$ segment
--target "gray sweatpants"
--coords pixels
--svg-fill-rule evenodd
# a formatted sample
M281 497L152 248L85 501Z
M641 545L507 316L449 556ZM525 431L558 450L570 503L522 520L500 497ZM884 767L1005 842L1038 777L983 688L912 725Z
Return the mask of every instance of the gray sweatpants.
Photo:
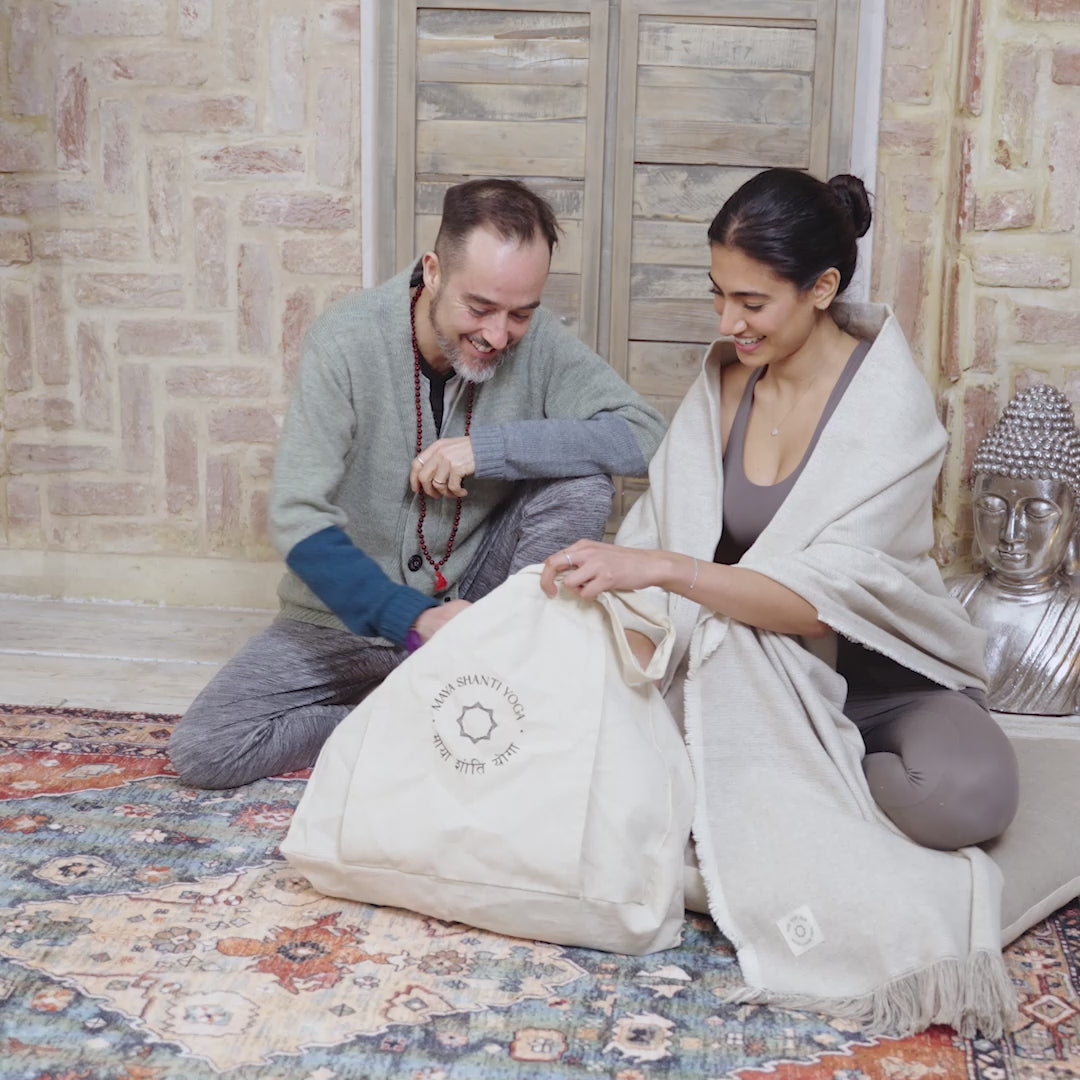
M312 766L324 742L340 721L407 656L403 648L378 646L349 632L279 617L268 629L252 637L199 694L173 733L169 746L171 762L182 780L192 786L217 789L242 785L261 778ZM524 481L493 519L480 549L465 572L459 591L461 598L475 602L523 566L543 561L549 554L582 538L602 539L614 488L605 475L546 481Z

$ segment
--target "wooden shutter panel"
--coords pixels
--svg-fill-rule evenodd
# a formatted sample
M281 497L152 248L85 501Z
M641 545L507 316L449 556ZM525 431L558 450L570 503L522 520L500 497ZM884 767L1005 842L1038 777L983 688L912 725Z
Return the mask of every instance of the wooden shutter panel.
M518 4L480 0L411 0L400 5L398 111L399 174L397 216L397 260L400 266L435 241L444 191L450 185L475 176L509 176L523 179L552 202L563 230L543 297L545 304L594 348L597 336L607 48L607 4L584 0L531 0L526 11Z
M767 0L751 5L714 0L624 0L619 35L619 75L614 112L615 137L609 361L631 384L670 417L699 369L703 345L716 337L717 320L708 291L709 254L706 227L727 196L763 166L788 166L827 175L834 163L844 169L850 154L850 88L843 109L834 108L834 74L840 88L854 85L854 70L836 74L838 5L847 19L841 42L845 56L854 57L858 4L847 0ZM644 486L644 481L628 480L621 484L623 513Z

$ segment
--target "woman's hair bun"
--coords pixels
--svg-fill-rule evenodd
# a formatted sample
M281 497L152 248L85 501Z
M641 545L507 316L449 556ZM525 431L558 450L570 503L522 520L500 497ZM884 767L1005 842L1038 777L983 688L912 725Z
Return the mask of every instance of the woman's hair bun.
M850 174L838 174L828 181L829 186L851 214L856 236L861 237L868 231L872 217L869 197L862 179Z

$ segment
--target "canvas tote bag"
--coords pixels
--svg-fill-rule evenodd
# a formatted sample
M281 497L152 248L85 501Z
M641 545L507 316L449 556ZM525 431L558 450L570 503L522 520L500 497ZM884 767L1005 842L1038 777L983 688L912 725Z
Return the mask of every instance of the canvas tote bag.
M678 944L683 916L683 854L691 826L694 796L688 753L675 722L652 681L664 672L675 638L670 620L633 594L603 594L598 602L583 601L568 589L549 599L539 587L540 566L528 567L457 616L402 664L341 723L324 746L281 849L285 857L325 894L408 909L518 937L639 955ZM625 628L644 631L658 646L648 668L642 669L629 650Z

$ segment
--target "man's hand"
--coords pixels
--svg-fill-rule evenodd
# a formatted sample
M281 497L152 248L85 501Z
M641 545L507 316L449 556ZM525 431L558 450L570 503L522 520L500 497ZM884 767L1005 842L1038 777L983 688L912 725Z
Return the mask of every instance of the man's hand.
M414 627L424 642L428 641L432 636L455 616L459 614L470 605L469 601L459 599L446 602L424 610L414 623Z
M421 489L430 497L439 498L445 496L460 498L469 494L461 485L462 478L474 474L475 462L471 440L468 436L460 437L440 439L426 447L413 459L410 471L409 482L411 490L417 494Z

